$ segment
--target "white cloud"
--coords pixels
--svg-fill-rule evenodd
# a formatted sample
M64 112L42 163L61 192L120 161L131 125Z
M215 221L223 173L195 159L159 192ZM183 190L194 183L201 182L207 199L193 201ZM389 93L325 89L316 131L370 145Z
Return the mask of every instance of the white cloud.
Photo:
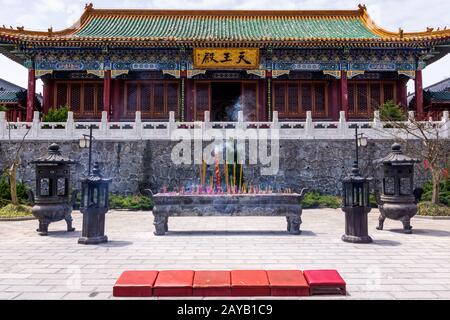
M450 8L450 0L365 0L337 0L333 1L325 0L226 0L177 0L155 1L128 0L122 1L98 0L94 2L96 8L156 8L179 9L260 9L265 10L280 9L356 9L359 3L365 2L370 15L378 25L388 30L397 31L400 26L406 31L414 31L425 30L427 26L438 27L450 26L449 16ZM52 25L55 30L67 28L76 22L83 11L85 3L90 0L0 0L0 25L24 26L28 29L45 30ZM22 67L4 57L0 57L0 77L22 85L26 85L26 70ZM450 76L450 56L443 59L426 68L424 72L424 85L426 86ZM411 83L408 89L412 90Z

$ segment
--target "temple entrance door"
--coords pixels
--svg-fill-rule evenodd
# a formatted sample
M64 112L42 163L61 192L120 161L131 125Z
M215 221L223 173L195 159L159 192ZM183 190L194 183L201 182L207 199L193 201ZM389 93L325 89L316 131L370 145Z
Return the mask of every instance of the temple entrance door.
M215 122L233 122L238 120L238 111L244 111L244 121L256 121L257 117L257 110L259 93L258 91L259 87L257 81L199 81L195 83L195 95L194 118L198 121L204 121L204 111L210 111L210 121Z
M241 109L241 82L212 82L212 96L211 117L211 121L220 122L237 121L238 113Z
M241 99L242 109L244 112L244 121L257 121L257 108L259 103L258 99L259 95L258 88L258 81L246 81L242 83L242 90Z

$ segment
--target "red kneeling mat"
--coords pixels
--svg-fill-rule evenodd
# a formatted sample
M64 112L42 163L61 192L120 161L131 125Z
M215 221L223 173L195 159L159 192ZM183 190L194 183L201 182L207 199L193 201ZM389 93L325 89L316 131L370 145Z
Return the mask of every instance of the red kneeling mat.
M287 297L310 296L310 289L308 284L302 272L303 271L267 271L268 278L271 290L271 295L281 297Z
M247 270L245 271L232 271L231 274L232 296L234 297L263 296L267 297L271 296L271 293L266 271L258 270Z
M304 271L303 273L310 286L310 291L311 295L334 294L339 294L346 295L346 283L344 280L336 270L316 270L312 271Z
M158 275L158 271L125 271L119 278L114 286L113 291L113 297L152 297L153 293L153 287L155 282Z
M162 271L159 273L155 283L153 291L153 295L157 297L185 297L193 295L193 287L194 271L179 271L173 270L175 271Z
M231 297L231 273L228 271L196 271L194 278L193 291L193 295L197 297Z

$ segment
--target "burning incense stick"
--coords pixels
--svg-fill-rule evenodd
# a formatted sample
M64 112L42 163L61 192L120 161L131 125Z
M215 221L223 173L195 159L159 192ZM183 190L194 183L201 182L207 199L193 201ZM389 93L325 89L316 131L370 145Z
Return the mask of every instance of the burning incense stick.
M225 179L227 191L228 191L229 187L229 175L228 164L229 163L225 162L225 169L224 167L225 175Z
M218 155L216 155L216 168L215 172L216 176L216 184L217 192L219 192L221 187L221 177L220 164L220 160Z

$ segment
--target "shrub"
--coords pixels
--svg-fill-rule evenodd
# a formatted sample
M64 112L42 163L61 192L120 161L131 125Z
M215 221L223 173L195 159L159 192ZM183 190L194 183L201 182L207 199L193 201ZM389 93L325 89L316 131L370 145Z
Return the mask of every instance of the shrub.
M303 208L307 209L322 208L331 208L335 209L340 208L342 204L342 200L338 197L329 195L322 195L318 192L310 192L305 195L305 196L302 202L302 204Z
M31 217L32 215L32 208L24 205L21 205L15 206L11 204L8 205L0 209L0 217L3 218L10 218L27 217Z
M8 111L8 108L6 106L2 105L0 105L0 112L4 112Z
M136 211L147 211L153 209L153 203L151 199L147 197L140 195L129 196L115 195L110 195L109 204L111 209L126 209Z
M4 206L10 203L11 202L11 198L10 185L9 180L6 175L5 175L0 178L0 207ZM27 188L26 188L25 184L21 183L17 183L17 192L20 204L27 204L28 202Z
M432 203L433 202L422 202L418 205L419 211L418 209L418 214L422 216L450 216L450 207L441 204L437 205Z
M407 117L404 111L400 106L396 104L391 100L389 100L379 108L380 116L380 117L382 121L404 121L408 118Z
M448 206L450 206L450 180L441 183L441 187L439 195L439 200L441 204ZM422 201L427 202L427 201L431 201L433 191L432 182L428 182L423 186L424 192L422 197Z
M70 107L66 106L65 107L55 108L51 108L48 112L48 114L43 116L43 122L66 122L68 117L69 108Z

